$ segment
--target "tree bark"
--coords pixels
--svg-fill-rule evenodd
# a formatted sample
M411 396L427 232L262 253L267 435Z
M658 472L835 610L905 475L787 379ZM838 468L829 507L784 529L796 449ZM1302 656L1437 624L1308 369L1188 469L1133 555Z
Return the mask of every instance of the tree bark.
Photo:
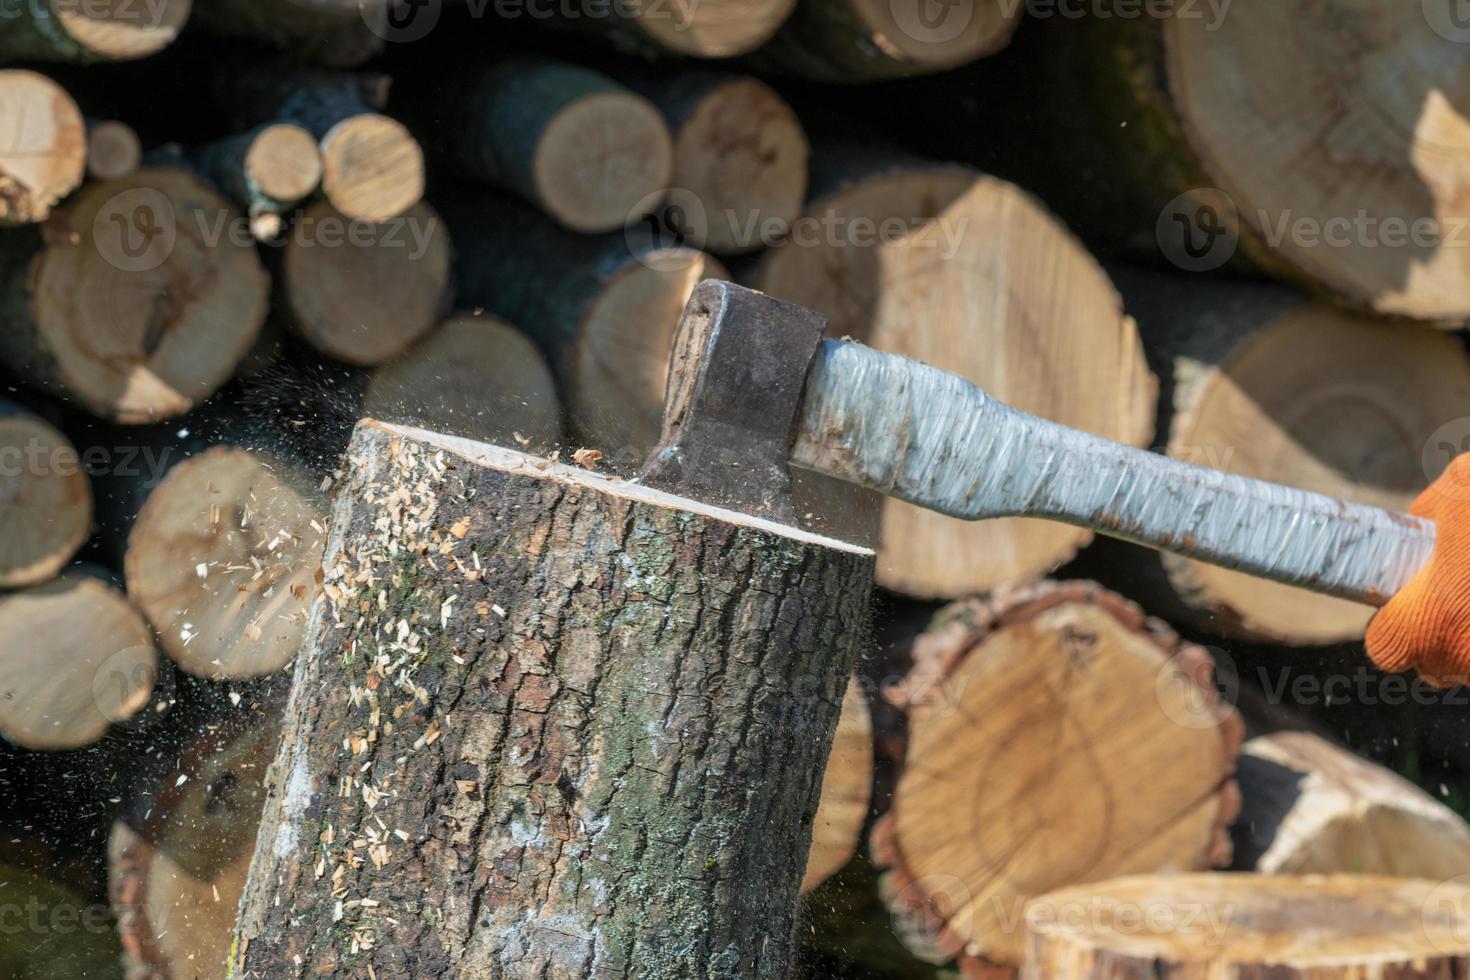
M300 60L315 62L331 67L348 68L365 63L384 49L384 19L392 0L215 0L199 3L194 19L199 30L224 36L263 41Z
M842 150L832 146L815 158L813 198L788 241L765 255L751 283L766 293L826 313L831 337L850 336L876 348L912 357L966 377L998 399L1033 414L1132 445L1147 445L1153 432L1154 391L1135 329L1108 277L1071 235L1022 189L966 168L903 159L874 149ZM1087 530L1024 518L965 523L894 500L882 500L879 584L916 597L956 598L1051 570L1074 556L1094 536ZM801 508L837 521L862 505L875 510L881 501L828 480Z
M26 60L82 63L130 60L154 55L173 42L189 19L193 5L191 0L158 0L148 3L80 4L66 0L31 0L13 5L7 12L5 30L0 33L0 58L7 60Z
M1160 378L1159 448L1176 459L1402 512L1461 449L1442 450L1435 435L1470 401L1470 361L1456 339L1431 330L1385 324L1343 312L1277 287L1240 283L1216 285L1120 271L1115 275L1138 322L1152 366ZM1374 610L1369 607L1266 581L1175 556L1115 544L1117 579L1159 614L1214 633L1253 641L1305 645L1359 640Z
M1292 877L1194 874L1137 877L1057 891L1040 899L1027 910L1028 950L1021 980L1096 980L1165 976L1182 980L1265 977L1275 980L1347 980L1371 976L1410 980L1453 980L1470 967L1470 945L1463 928L1462 909L1470 898L1470 890L1460 881L1435 882L1360 875Z
M1239 718L1215 695L1210 657L1122 598L1085 582L1036 583L949 607L915 644L915 666L896 696L908 712L908 743L891 806L872 831L872 854L886 872L882 888L901 938L918 957L938 964L957 958L966 969L1016 966L1025 950L1020 918L1026 902L1052 888L1132 873L1207 868L1229 862L1230 842L1226 829L1240 804L1233 777L1242 734Z
M253 246L230 236L230 222L241 220L236 210L203 182L181 169L148 167L121 181L89 184L39 231L23 228L0 238L0 280L5 286L0 308L0 356L25 382L75 399L94 414L123 424L137 424L181 415L219 389L252 345L265 318L269 295L268 279Z
M56 204L78 186L84 177L86 158L85 122L74 100L60 85L33 71L11 69L0 71L0 124L11 136L0 148L0 225L32 224L44 220Z
M338 493L325 564L327 577L297 672L236 941L234 976L490 976L785 977L790 963L795 902L841 693L866 624L872 555L859 549L494 447L365 421L354 436L347 480Z
M1397 774L1361 759L1316 736L1301 732L1282 732L1247 741L1238 767L1243 807L1234 829L1235 864L1239 869L1275 874L1362 873L1443 880L1470 873L1470 829L1457 814Z
M0 400L0 497L6 504L0 512L0 588L9 589L41 584L58 574L90 535L93 513L91 486L75 448L61 431L11 402Z

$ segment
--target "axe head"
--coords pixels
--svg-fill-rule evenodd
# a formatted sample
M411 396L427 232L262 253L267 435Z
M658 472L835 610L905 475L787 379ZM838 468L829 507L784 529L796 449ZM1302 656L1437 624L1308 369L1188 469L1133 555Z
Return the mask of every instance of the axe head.
M662 437L639 478L646 485L714 505L786 523L796 523L788 464L807 378L826 327L825 316L725 281L707 280L695 287L676 335L667 379Z

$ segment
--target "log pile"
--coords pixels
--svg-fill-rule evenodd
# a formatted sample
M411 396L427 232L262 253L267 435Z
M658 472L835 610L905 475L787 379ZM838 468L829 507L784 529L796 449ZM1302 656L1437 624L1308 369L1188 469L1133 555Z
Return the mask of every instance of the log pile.
M1437 910L1470 870L1466 754L1417 704L1372 710L1372 732L1292 715L1294 693L1235 668L1274 661L1322 676L1357 669L1369 609L1021 517L967 524L797 471L795 528L648 490L636 479L659 435L675 331L699 281L729 278L823 313L830 334L939 365L1029 413L1198 464L1402 510L1470 441L1470 357L1454 329L1470 320L1467 74L1453 20L1344 0L1290 12L1265 0L1237 0L1225 17L1067 17L1000 0L638 0L550 5L369 0L31 0L0 16L0 855L0 975L175 980L312 976L986 977L1460 975L1467 953ZM73 943L6 934L8 902L95 906L104 927ZM1192 907L1217 910L1229 937L1194 936L1176 920ZM1167 927L1144 943L1118 923L1145 900Z

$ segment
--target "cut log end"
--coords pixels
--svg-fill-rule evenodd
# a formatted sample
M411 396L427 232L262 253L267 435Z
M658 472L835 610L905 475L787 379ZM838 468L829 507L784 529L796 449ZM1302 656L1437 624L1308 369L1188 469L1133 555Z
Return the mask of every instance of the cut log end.
M276 671L291 661L304 630L305 613L318 587L315 580L321 548L321 513L316 505L295 488L300 481L287 475L290 469L237 448L218 447L178 464L148 497L128 538L125 568L128 591L157 630L165 652L186 671L205 678L248 678Z
M127 177L137 172L142 162L142 145L137 133L126 123L116 120L104 120L88 127L87 172L91 178L99 180L115 180Z
M358 366L379 365L399 355L437 324L448 302L451 256L449 237L439 216L424 203L414 204L405 216L380 224L354 221L324 200L309 206L288 237L283 263L283 286L292 324L306 341L327 355Z
M652 0L635 0L637 25L662 48L685 55L706 58L725 58L750 53L770 39L791 14L796 5L796 0L701 0L696 4L665 4Z
M1184 978L1264 976L1286 980L1346 980L1366 976L1429 980L1461 975L1470 965L1470 939L1464 931L1463 909L1470 903L1470 888L1462 882L1432 882L1360 875L1292 877L1198 874L1129 878L1054 892L1038 900L1027 910L1028 952L1021 980L1101 980L1108 977L1165 975Z
M0 499L6 503L0 511L0 588L15 588L39 584L57 575L85 541L92 524L92 498L89 480L74 447L61 432L39 419L24 412L8 412L0 405L0 479Z
M296 202L310 195L321 182L323 174L321 153L316 140L304 128L291 124L281 123L265 127L257 133L246 154L243 163L247 182L265 197L282 202Z
M105 0L105 2L84 4L54 3L55 26L84 52L83 60L129 60L143 58L157 53L173 43L189 18L193 0L155 0L149 3L134 3L127 0Z
M851 7L855 22L867 28L872 48L908 71L938 71L968 63L1004 47L1020 20L1017 6L997 0L977 0L934 8L925 0L842 0Z
M270 285L255 249L225 236L207 245L207 231L239 217L234 208L200 180L180 169L146 168L124 180L87 185L48 226L46 247L36 262L30 310L46 360L55 365L56 382L95 413L122 423L144 423L183 414L223 385L252 344L265 318Z
M425 182L423 153L418 143L402 124L386 116L365 112L344 120L332 128L321 140L323 193L336 209L347 217L375 222L385 222L406 212L421 200Z
M668 186L673 166L673 144L665 122L655 107L630 91L613 90L596 92L571 102L546 124L532 164L537 202L562 225L577 231L590 233L615 230L634 220L637 203Z
M27 70L0 70L0 124L9 135L0 148L0 224L34 223L45 219L54 205L82 183L87 159L87 139L83 116L68 92L44 76Z
M1229 861L1227 827L1239 805L1232 776L1241 738L1240 718L1218 700L1211 682L1212 664L1203 649L1185 643L1126 600L1087 582L1035 584L951 607L914 646L915 665L898 695L908 714L908 742L892 806L873 831L873 855L886 870L882 887L904 943L924 959L1015 965L1024 953L1021 913L1029 899L1052 888L1129 873L1208 868Z
M524 334L492 316L458 316L450 318L405 354L375 371L363 402L363 414L386 421L398 422L475 440L550 452L562 441L561 413L552 374L540 352Z
M7 595L0 602L0 634L6 645L0 664L0 734L16 744L36 750L66 750L86 746L100 739L110 724L126 720L145 707L151 695L157 668L157 656L146 621L121 593L102 582L84 575L65 575L49 583Z
M854 676L848 683L822 784L821 796L813 823L813 836L801 888L803 894L811 891L848 863L856 852L869 809L874 773L874 741L872 719L860 680Z

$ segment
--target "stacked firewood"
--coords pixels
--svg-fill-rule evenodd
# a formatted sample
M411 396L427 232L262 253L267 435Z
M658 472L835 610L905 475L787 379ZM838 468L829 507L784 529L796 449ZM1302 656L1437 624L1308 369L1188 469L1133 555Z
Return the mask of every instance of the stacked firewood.
M0 20L0 304L0 745L1 900L100 907L106 934L75 945L0 934L0 974L19 976L223 977L286 709L286 680L325 581L320 566L348 431L363 416L635 476L658 437L672 338L691 290L704 278L732 278L828 316L829 332L938 365L1033 414L1202 465L1402 510L1467 442L1470 362L1454 330L1470 322L1469 191L1470 78L1462 52L1418 14L1338 0L1311 9L1242 0L1220 17L1064 18L999 0L717 0L547 7L348 0L160 0L90 6L35 0ZM1367 756L1400 763L1422 784L1463 800L1470 772L1428 736L1407 755L1346 731L1234 669L1314 647L1324 672L1354 672L1370 609L1108 541L1074 527L1015 518L968 524L798 472L799 509L806 528L877 549L878 641L850 681L812 828L803 937L811 975L1085 976L1113 940L1027 916L1044 894L1085 895L1109 878L1229 869L1272 875L1366 873L1442 879L1470 872L1470 830L1448 806ZM1236 875L1220 892L1269 905L1298 885ZM1344 941L1343 976L1378 953ZM1217 879L1193 875L1177 881L1181 904ZM1372 914L1378 888L1337 882ZM1163 970L1193 955L1183 947L1150 952Z

